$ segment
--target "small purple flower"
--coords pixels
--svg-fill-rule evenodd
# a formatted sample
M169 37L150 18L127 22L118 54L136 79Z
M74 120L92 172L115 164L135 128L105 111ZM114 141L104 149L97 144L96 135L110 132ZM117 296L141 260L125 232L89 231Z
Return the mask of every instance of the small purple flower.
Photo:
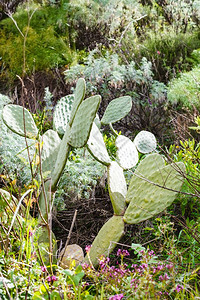
M46 272L47 270L46 266L41 266L41 268L42 272Z
M152 250L148 252L149 256L151 256L155 255L153 250Z
M91 245L87 245L85 248L86 253L89 253L91 248Z
M54 275L50 276L48 276L47 279L48 283L49 282L57 281L58 280L56 276Z
M173 268L173 264L167 264L166 267L168 269L172 269Z
M56 276L54 275L52 275L51 278L52 281L57 281L58 280Z
M109 300L120 300L124 297L123 294L119 294L109 297Z
M160 281L164 281L162 280L164 279L162 275L160 275L159 278Z
M158 269L159 271L163 269L163 265L158 265L157 267L157 271Z
M166 272L164 275L164 280L169 280L170 278Z
M153 270L153 274L157 273L156 272L156 268L154 266Z
M118 249L117 254L117 256L120 256L122 254L122 250L120 249Z
M30 238L33 234L33 232L29 230L29 236Z
M182 289L183 291L183 286L178 284L176 288L177 293L179 293Z
M123 256L129 256L130 254L127 250L123 250L122 253Z

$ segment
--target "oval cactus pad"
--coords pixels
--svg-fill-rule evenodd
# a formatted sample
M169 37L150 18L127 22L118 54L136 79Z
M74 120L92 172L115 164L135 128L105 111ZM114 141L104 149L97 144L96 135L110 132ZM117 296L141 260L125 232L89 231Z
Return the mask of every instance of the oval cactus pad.
M150 132L146 131L140 131L136 136L134 140L134 143L139 152L144 153L144 154L149 153L155 150L157 145L156 139L154 135Z
M56 105L53 116L53 126L54 130L58 132L60 135L64 135L68 122L69 124L71 112L74 99L74 95L72 94L73 95L68 95L60 99L58 103Z
M151 174L160 169L164 167L165 163L163 158L160 154L156 153L152 153L154 154L150 154L147 156L140 162L131 179L128 191L126 197L126 202L129 203L133 197L134 193L137 189L140 184L143 183L144 179L148 179Z
M4 107L3 112L2 114L4 123L6 124L9 129L18 134L25 137L34 139L36 138L38 134L38 130L31 114L27 109L22 107L22 106L10 104Z
M92 128L90 134L87 144L87 145L89 151L95 158L97 160L103 164L108 165L111 163L111 160L109 156L104 142L103 137L100 131L95 123L93 122Z
M130 96L122 96L124 97L120 97L113 100L109 103L103 116L101 120L101 123L105 125L107 124L116 122L120 120L127 115L130 111L132 107L132 100Z
M69 122L70 126L72 125L75 115L79 107L83 100L85 95L86 85L84 78L79 78L77 82L74 94L74 100L71 113L70 120Z
M138 152L133 142L128 138L124 136L120 135L119 135L116 140L115 142L117 149L117 156L119 164L124 170L130 169L136 165L138 161Z
M75 115L74 121L73 121L70 135L69 144L73 147L82 147L86 144L90 134L91 128L97 112L100 103L101 97L102 96L97 95L89 98L88 98L82 102L77 111Z
M144 180L133 193L131 202L128 207L124 216L124 221L129 224L135 224L148 219L161 212L172 203L175 199L177 191L179 192L183 183L183 179L177 170L178 169L184 172L186 168L182 162L179 162L174 165L168 165L156 171L148 177L148 181ZM131 193L129 193L129 197L131 197ZM131 184L129 188L131 189Z
M99 263L98 258L103 255L108 256L112 251L120 240L124 233L124 224L123 220L121 216L114 216L108 220L103 226L96 237L92 244L89 254L90 259L94 267L98 266ZM86 260L88 263L88 260L86 256Z
M55 166L56 161L59 148L61 140L58 135L56 131L49 129L51 130L46 131L42 137L41 136L42 146L41 154L42 160L42 169L43 173L49 171L53 170L53 169Z
M112 162L108 167L108 185L109 193L115 215L123 215L126 207L125 199L127 191L127 187L125 179L123 172L123 170L116 162L112 161Z

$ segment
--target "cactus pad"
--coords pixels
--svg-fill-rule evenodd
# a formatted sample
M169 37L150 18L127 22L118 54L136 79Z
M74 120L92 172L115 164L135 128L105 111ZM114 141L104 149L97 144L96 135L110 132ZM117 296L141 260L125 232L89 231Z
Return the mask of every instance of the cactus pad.
M123 170L116 162L112 161L112 162L108 167L108 185L109 193L115 215L123 215L126 207L125 199L127 191L127 187L125 179L123 172Z
M133 197L134 193L137 189L140 184L143 183L144 180L141 178L148 179L151 174L160 169L164 167L165 163L163 158L160 154L156 153L152 153L154 154L150 154L147 156L140 162L131 179L128 191L126 197L126 202L129 203Z
M105 125L107 124L116 122L120 120L127 115L130 111L132 107L132 101L130 96L122 96L124 97L120 97L113 100L109 103L103 116L101 120L101 123Z
M175 165L168 165L156 171L148 177L149 182L144 180L133 194L133 197L128 207L124 216L124 222L130 224L135 224L148 219L161 212L172 203L175 199L176 193L180 191L183 181L180 175L175 168ZM185 165L181 162L176 163L176 167L183 172L185 171ZM129 188L131 189L131 184ZM131 194L128 195L131 197ZM169 190L172 189L173 191Z
M98 94L97 96L93 96L83 101L79 107L74 119L72 126L69 140L69 144L73 147L82 147L86 144L90 134L91 128L99 106L101 98Z
M89 151L95 158L97 160L103 164L105 165L109 165L111 162L110 158L107 151L103 138L103 137L96 124L93 122L92 128L90 134L87 144L88 149Z
M92 244L89 254L90 259L94 267L98 266L98 258L102 255L109 255L115 247L123 235L124 233L124 224L123 220L121 216L114 216L108 220L103 226L96 237ZM86 261L88 262L88 260L86 257Z
M53 116L53 129L58 132L61 136L64 135L68 122L69 124L71 112L74 99L74 95L72 94L73 95L68 95L64 97L62 97L56 105L55 110Z
M124 136L120 135L119 135L116 140L115 142L117 149L117 156L119 165L125 170L130 169L136 165L138 161L138 152L133 142L128 138Z
M4 123L6 124L9 129L18 134L22 136L27 136L25 137L30 138L35 139L36 138L38 134L38 130L32 116L29 111L21 106L17 105L9 104L4 107L3 112L2 114ZM24 119L25 117L25 121L24 123ZM24 125L25 123L25 127L24 129Z
M50 129L43 135L41 139L42 141L42 152L41 150L42 156L41 154L42 162L42 169L43 173L46 172L51 171L55 166L56 161L60 143L61 141L56 131Z
M85 80L82 78L80 78L77 82L74 95L74 100L71 113L69 125L71 126L73 122L75 115L78 109L78 108L82 102L84 98L85 94L86 87Z
M134 140L134 143L139 152L144 153L144 154L149 153L155 150L157 145L156 139L154 135L150 132L146 131L142 131L138 133Z

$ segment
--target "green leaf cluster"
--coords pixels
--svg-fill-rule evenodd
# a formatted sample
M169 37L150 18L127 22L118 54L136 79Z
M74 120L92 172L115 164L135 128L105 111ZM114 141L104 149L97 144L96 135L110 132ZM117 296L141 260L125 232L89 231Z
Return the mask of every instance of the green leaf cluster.
M1 74L1 78L8 77L11 79L15 79L16 75L21 76L24 70L28 75L35 71L42 70L47 70L71 63L74 55L70 45L68 28L67 25L67 20L65 16L65 10L50 7L32 6L29 12L25 10L20 9L13 17L22 33L20 33L11 19L7 18L1 22L0 31L0 53L1 61L0 65L2 70Z

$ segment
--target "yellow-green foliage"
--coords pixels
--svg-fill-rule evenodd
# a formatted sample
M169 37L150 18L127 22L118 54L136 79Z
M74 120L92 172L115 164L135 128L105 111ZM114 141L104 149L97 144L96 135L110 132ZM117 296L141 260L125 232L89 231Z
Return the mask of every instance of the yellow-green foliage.
M17 23L17 24L24 36L28 32L24 48L24 38L17 29L12 20L8 18L4 20L0 23L0 52L2 73L1 77L8 77L12 80L17 75L21 76L24 63L24 50L25 48L25 69L28 74L36 70L46 70L58 66L68 64L72 62L73 54L70 48L67 26L61 25L67 23L65 19L65 12L58 9L50 7L48 8L38 7L30 21L30 26L28 26L28 13L24 10L20 10L13 16Z
M168 95L168 99L173 103L177 104L177 103L184 107L188 108L192 109L191 108L195 107L199 109L200 107L200 91L199 87L200 79L200 66L193 69L190 72L182 73L180 77L181 78L177 78L171 81L169 85Z

